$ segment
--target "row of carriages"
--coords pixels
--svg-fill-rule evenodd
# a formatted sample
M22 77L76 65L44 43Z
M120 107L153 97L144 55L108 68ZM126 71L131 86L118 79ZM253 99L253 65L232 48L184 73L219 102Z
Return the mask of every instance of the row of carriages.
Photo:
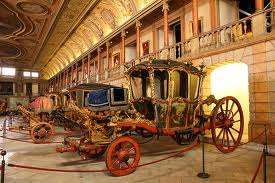
M29 131L32 139L36 143L46 143L50 142L55 133L55 129L62 127L66 131L75 133L64 136L64 142L56 147L56 151L61 153L70 152L77 152L82 159L96 158L105 155L106 167L113 176L122 176L132 173L138 166L141 156L139 139L151 138L155 136L170 136L180 145L188 146L198 141L200 135L206 131L218 149L223 153L228 153L234 151L241 141L244 125L243 112L240 104L237 99L231 96L217 99L212 95L206 98L202 98L202 86L205 73L202 65L198 68L189 63L183 63L170 60L157 60L153 59L147 62L126 66L125 75L126 79L125 88L97 83L81 84L67 91L60 93L51 93L37 98L31 105L34 110L30 111L23 104L18 104L18 108L24 119L24 123L29 125L23 128Z

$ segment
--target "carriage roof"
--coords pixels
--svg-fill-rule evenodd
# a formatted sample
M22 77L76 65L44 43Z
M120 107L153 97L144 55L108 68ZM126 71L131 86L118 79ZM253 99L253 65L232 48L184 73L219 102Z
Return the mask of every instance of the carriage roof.
M203 70L203 66L200 66L200 68L195 67L192 63L188 62L188 63L171 60L160 60L154 59L151 61L147 61L134 65L128 69L127 74L129 75L133 72L135 71L146 70L154 69L159 70L175 70L173 69L179 70L183 70L187 72L188 73L194 74L202 76L206 74L205 73Z
M70 91L77 90L89 90L94 91L92 90L106 89L113 88L117 88L117 86L113 86L113 85L98 83L93 82L89 83L84 83L76 86L70 89Z

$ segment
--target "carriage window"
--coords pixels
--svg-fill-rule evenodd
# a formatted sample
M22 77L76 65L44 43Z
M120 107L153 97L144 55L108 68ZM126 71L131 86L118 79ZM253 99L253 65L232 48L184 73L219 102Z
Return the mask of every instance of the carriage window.
M140 70L142 71L133 72L131 75L131 84L133 93L133 97L136 99L142 97L151 97L151 87L150 83L149 76L148 72L145 70Z
M192 100L196 99L198 97L197 94L198 96L199 82L199 76L191 74L189 76L189 85L190 83L189 88L190 93L189 95L189 99Z
M188 74L186 72L182 71L173 71L171 75L171 82L172 87L171 89L173 98L178 97L188 98Z
M168 72L166 71L158 71L158 70L154 72L155 89L155 92L156 98L167 99L168 95L168 87L169 89L168 82Z

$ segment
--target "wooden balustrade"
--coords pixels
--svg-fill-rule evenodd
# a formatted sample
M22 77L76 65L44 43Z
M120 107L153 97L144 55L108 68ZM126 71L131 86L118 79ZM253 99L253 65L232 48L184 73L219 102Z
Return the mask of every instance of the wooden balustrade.
M234 43L241 42L255 38L255 34L252 26L255 16L263 15L265 20L265 33L270 33L275 24L275 8L270 9L258 12L250 16L245 18L217 28L208 32L204 32L197 36L184 41L156 51L138 58L131 60L124 65L118 66L109 70L105 70L102 74L95 74L91 75L88 81L91 82L105 81L111 78L118 78L125 74L124 73L126 67L128 68L138 63L143 62L149 61L152 59L165 59L180 60L191 55L193 49L192 40L197 39L199 43L198 48L196 54L224 47Z

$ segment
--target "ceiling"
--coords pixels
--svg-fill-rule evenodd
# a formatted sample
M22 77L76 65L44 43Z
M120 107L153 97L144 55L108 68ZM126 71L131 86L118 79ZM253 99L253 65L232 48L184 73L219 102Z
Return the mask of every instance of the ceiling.
M11 66L15 66L19 68L32 68L32 67L39 52L47 35L56 16L60 10L61 4L62 1L54 0L25 1L7 0L1 0L0 3L0 61L1 65Z
M145 7L155 0L0 0L0 65L13 66L20 68L40 70L46 80L52 77L82 54L136 14Z
M101 41L105 37L111 33L119 27L145 7L150 4L156 0L100 0L95 7L91 8L87 13L83 19L75 28L54 54L52 55L47 54L47 56L40 60L38 59L39 64L46 60L47 64L42 70L45 78L48 79L52 77L69 64L76 59L94 45Z

